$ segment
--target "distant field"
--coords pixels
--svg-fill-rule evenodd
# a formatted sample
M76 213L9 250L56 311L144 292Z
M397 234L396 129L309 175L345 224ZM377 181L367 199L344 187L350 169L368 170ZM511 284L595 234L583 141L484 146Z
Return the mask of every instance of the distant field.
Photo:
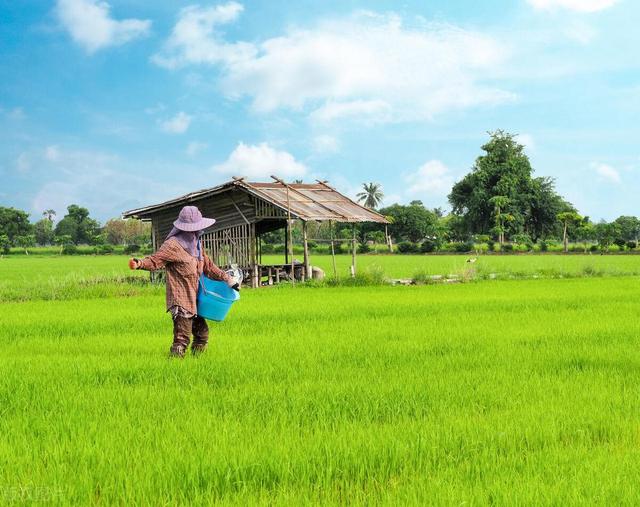
M126 257L0 258L0 457L0 504L203 505L409 504L418 505L631 505L636 503L640 469L638 386L640 382L640 279L632 276L498 281L415 287L290 287L245 291L226 322L212 325L212 347L204 357L173 362L165 357L171 341L171 323L164 311L164 288L124 279ZM627 257L555 257L488 257L479 260L512 269L527 259L575 270L588 261L618 272L636 269ZM464 257L360 257L360 265L382 261L389 272L401 277L427 265L436 271L456 268ZM350 259L341 257L341 270Z
M536 276L550 278L564 276L613 276L640 275L640 256L630 255L491 255L479 256L477 262L470 264L465 261L473 256L455 255L358 255L357 268L360 273L379 268L389 278L410 278L419 273L435 275L457 274L472 269L476 277L482 278L495 274L505 277L527 277ZM73 290L80 283L84 282L84 290L108 292L105 287L123 277L138 277L142 280L149 278L146 272L132 272L127 269L127 256L107 255L101 256L11 256L0 259L0 299L13 299L27 290L34 294L56 294L64 298L66 289ZM327 276L333 276L332 256L312 255L311 262L325 270ZM350 255L340 255L336 257L338 277L349 277ZM263 256L264 263L284 263L283 256ZM117 282L112 289L122 292L124 288ZM142 288L128 287L134 293L146 290Z

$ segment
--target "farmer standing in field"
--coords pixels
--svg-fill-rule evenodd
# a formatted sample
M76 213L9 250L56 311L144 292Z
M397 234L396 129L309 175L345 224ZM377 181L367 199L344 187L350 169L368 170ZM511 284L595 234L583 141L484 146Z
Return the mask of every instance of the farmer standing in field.
M235 290L240 290L239 283L213 263L203 250L200 239L203 230L215 223L215 219L203 217L199 209L194 206L185 206L181 210L173 228L157 252L142 259L133 258L129 260L129 268L153 271L166 268L166 305L173 318L173 343L170 349L170 356L183 358L185 354L192 334L194 338L191 348L194 355L203 352L207 347L209 330L205 319L197 315L196 299L200 274L204 273L206 277L225 282Z

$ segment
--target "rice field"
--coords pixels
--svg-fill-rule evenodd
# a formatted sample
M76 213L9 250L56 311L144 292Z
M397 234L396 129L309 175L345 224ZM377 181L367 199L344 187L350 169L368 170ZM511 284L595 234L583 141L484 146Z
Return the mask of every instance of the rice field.
M640 284L633 257L528 257L484 257L479 262L507 262L514 273L525 268L524 258L538 266L582 273L584 262L594 262L602 276L478 281L474 283L409 287L285 287L245 292L226 322L212 325L212 344L205 356L177 361L165 357L171 341L171 322L163 310L163 289L125 278L124 257L0 259L0 497L0 504L107 505L347 505L636 505L640 473L640 351ZM419 269L453 269L466 258L359 256L360 265L383 259L389 276L410 276Z

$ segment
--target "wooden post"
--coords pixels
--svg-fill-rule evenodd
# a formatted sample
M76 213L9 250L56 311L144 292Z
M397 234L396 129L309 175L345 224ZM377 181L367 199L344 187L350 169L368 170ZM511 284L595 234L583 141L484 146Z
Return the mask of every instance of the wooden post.
M309 252L308 245L308 239L307 222L303 220L303 238L304 260L304 278L309 281L312 277L310 266Z
M356 253L357 249L356 232L356 226L354 223L352 226L352 259L351 272L351 276L354 277L356 276Z
M337 279L337 272L335 254L334 242L333 223L334 222L330 221L330 228L331 246L331 250L333 266L334 278Z
M289 237L289 233L288 228L289 230L289 224L287 220L285 227L285 260L284 264L289 264L289 243L288 239Z
M388 227L389 226L385 225L385 237L387 245L388 248L390 253L393 253L393 248L391 238L388 233Z
M257 288L259 287L260 277L259 272L260 268L257 264L253 266L252 281L252 288Z

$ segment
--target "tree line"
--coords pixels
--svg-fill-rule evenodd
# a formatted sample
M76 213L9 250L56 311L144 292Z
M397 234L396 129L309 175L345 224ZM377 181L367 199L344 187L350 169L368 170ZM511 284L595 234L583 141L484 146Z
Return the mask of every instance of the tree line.
M148 246L150 239L150 224L137 220L110 219L103 225L91 217L88 209L75 204L67 206L67 213L55 224L56 211L52 209L43 210L41 219L32 224L29 219L29 212L11 207L0 207L0 249L7 254L11 247L23 248L28 254L28 249L37 246L59 245L61 252L73 253L78 245L91 245L107 253L115 246L124 246L134 252L142 246Z
M640 233L640 220L634 216L622 216L609 223L604 221L595 223L587 216L582 216L574 206L557 193L554 180L549 177L534 177L534 171L522 145L517 142L515 135L499 130L491 133L488 142L482 146L483 154L478 157L470 172L454 185L448 197L452 212L444 214L441 209L429 209L420 201L413 201L407 205L394 204L377 210L384 196L381 185L373 183L363 184L363 190L357 197L360 202L388 217L392 224L387 228L397 243L419 244L421 251L434 251L451 242L463 244L477 243L496 244L507 250L514 244L528 246L541 245L543 250L548 242L560 241L565 251L569 249L569 241L583 243L586 251L589 244L597 243L601 249L607 249L615 244L618 248L637 249ZM366 240L380 228L367 224L360 227L361 240Z

